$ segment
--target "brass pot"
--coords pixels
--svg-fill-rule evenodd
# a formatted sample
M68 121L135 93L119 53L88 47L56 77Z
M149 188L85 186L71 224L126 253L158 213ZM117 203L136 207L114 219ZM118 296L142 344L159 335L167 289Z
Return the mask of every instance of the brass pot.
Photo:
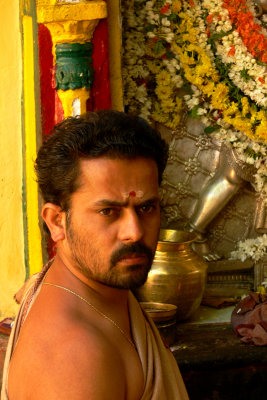
M166 229L161 229L154 259L148 278L145 284L135 291L136 298L142 302L153 302L173 304L177 306L177 320L184 320L190 317L197 309L200 305L205 287L207 272L207 264L197 253L192 250L191 245L197 236L195 233L183 231Z

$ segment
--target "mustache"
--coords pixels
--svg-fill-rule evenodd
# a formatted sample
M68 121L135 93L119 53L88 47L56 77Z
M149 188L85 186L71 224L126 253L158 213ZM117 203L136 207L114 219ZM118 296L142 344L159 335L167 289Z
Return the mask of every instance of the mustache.
M117 264L116 263L120 261L120 259L128 255L135 254L145 254L148 258L148 262L152 262L154 254L152 250L143 244L138 242L128 245L124 245L119 248L112 253L110 261L112 267L113 267Z

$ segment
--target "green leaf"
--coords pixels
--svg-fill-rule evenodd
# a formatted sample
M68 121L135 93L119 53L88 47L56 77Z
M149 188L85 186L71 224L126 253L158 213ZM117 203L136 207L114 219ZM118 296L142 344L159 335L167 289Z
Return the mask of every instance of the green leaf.
M150 31L152 31L153 32L155 27L157 26L153 24L147 24L144 28L144 32L146 33Z
M165 41L159 40L157 41L156 41L154 46L153 48L153 52L157 54L161 53L164 49L165 51L165 47L164 45Z
M194 118L198 118L197 119L201 118L201 117L198 113L199 106L195 106L189 111L188 115Z
M213 41L216 41L226 36L230 35L233 31L233 29L227 32L223 31L218 32L213 34L209 37L208 42L209 43Z
M182 87L183 90L188 94L192 95L193 93L193 91L190 84L186 81L185 81Z
M247 155L255 160L261 157L262 155L262 153L261 152L257 152L257 154L251 147L247 147L244 151L245 155L246 153Z
M167 58L170 59L176 58L175 57L175 56L172 52L168 51L166 53Z
M250 75L248 74L248 70L246 69L244 69L240 71L240 74L244 81L247 82L251 79Z
M258 107L257 106L255 103L251 103L251 106L256 113L258 111Z
M168 19L172 22L178 22L180 20L179 16L173 13L169 15Z
M220 128L220 127L219 125L215 125L213 126L207 126L204 130L204 132L208 134L212 133Z
M206 9L203 11L202 18L205 22L207 17L209 14L209 13Z
M230 70L232 64L224 64L219 57L215 57L214 61L215 61L216 66L222 79L228 79L229 70Z
M256 63L259 65L267 67L267 63L257 60L256 59Z

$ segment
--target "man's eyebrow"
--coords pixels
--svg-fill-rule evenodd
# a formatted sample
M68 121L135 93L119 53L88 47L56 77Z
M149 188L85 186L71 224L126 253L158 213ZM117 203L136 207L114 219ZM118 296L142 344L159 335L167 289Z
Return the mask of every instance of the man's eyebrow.
M109 207L126 207L129 203L129 199L127 199L124 201L117 201L109 199L101 199L94 203L94 206ZM142 201L136 205L137 207L150 204L157 203L159 202L159 198L156 196L143 201Z
M112 206L117 207L122 207L127 206L129 201L128 199L125 201L118 201L107 199L101 199L94 203L95 206L104 206L108 207Z
M139 202L141 203L137 205L139 206L149 205L152 204L159 203L159 199L156 195L155 197L150 198L141 202Z

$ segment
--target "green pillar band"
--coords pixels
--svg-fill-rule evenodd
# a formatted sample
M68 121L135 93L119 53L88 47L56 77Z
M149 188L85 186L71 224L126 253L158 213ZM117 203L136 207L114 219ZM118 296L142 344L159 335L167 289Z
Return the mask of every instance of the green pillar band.
M72 90L81 88L85 87L86 88L91 86L93 81L92 52L92 43L88 42L83 44L77 43L64 43L56 45L56 71L55 75L56 83L56 89L67 90L72 89Z

